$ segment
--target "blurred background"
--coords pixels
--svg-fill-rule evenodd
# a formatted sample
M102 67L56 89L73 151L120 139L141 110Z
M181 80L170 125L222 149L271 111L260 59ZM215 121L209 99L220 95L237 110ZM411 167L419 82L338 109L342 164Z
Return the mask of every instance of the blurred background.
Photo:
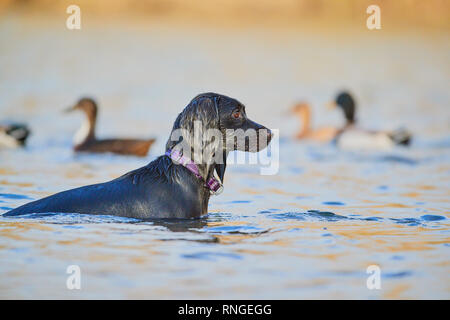
M136 1L76 1L81 9L81 30L66 29L67 9L72 1L32 0L10 1L1 0L1 16L0 80L2 118L15 116L39 124L40 119L51 120L53 129L60 136L73 131L79 118L61 117L59 110L73 103L84 94L99 99L101 113L98 131L105 134L156 135L167 133L176 114L199 92L214 91L233 96L248 104L250 115L263 110L259 116L275 128L287 125L284 117L274 117L300 99L310 101L321 117L312 115L314 123L340 123L340 114L323 112L323 104L332 99L338 90L347 89L354 92L359 103L361 122L370 119L372 126L389 128L404 125L412 107L427 108L426 117L414 117L419 126L447 126L448 120L433 109L437 102L448 102L441 92L448 87L450 13L448 1L377 1L381 11L382 30L368 30L366 25L368 1L287 0L275 1L242 0L238 1L215 0L211 1L152 0ZM292 122L285 132L288 136L297 124ZM38 130L31 139L38 139L43 132ZM417 90L413 94L406 78ZM116 121L118 111L122 121Z
M244 102L248 117L272 129L280 129L280 170L275 176L261 176L256 166L228 166L223 195L211 198L209 218L198 223L178 226L76 217L37 219L0 219L0 298L282 298L449 298L450 138L450 1L388 0L365 1L299 0L134 0L123 1L113 0L0 0L0 120L13 120L27 123L33 132L25 149L0 150L0 214L23 203L69 188L109 180L144 165L162 153L175 117L200 92L216 91ZM300 126L296 118L286 113L298 100L311 102L314 126L343 124L342 113L324 107L342 88L354 93L358 106L357 117L362 128L386 130L404 126L414 134L411 148L397 148L388 152L344 152L331 145L317 145L292 139ZM158 138L147 158L94 155L76 156L72 151L72 138L83 118L81 114L63 114L63 110L87 94L99 102L98 137L119 137ZM85 277L82 291L67 291L65 270L68 264L79 264ZM377 263L382 269L382 291L366 289L366 266ZM66 29L67 9L72 3L81 7L81 30ZM368 30L366 8L373 3L381 8L381 30Z

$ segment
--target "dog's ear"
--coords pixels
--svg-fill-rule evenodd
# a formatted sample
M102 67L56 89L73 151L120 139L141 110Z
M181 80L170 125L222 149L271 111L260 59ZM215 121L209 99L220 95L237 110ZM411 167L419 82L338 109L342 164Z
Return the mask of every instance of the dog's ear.
M184 116L180 120L180 126L185 129L193 129L194 121L200 121L204 129L211 129L218 128L219 121L217 111L216 98L211 96L204 96L200 95L192 100L183 112Z
M175 148L175 146L183 141L183 137L180 135L177 136L175 133L177 130L181 129L180 127L180 123L182 116L183 113L180 113L177 117L172 128L172 130L168 140L166 144L166 151L169 150L171 150Z
M194 98L178 116L174 124L171 135L166 145L166 150L177 148L185 155L198 163L212 163L214 154L220 149L222 139L220 134L220 136L217 100L215 96L211 94L203 94Z
M226 152L224 151L222 151L222 163L216 163L215 166L215 170L219 178L221 183L223 184L224 180L224 176L226 167L226 157L227 159Z

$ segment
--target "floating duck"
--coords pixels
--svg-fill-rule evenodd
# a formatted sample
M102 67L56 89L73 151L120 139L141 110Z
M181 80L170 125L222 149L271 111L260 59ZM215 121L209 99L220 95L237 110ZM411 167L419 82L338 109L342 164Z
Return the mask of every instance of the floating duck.
M9 124L0 124L0 147L4 147L13 148L17 147L24 146L27 138L29 136L30 132L29 128L24 124L14 123Z
M345 149L363 149L390 150L396 145L402 145L406 146L410 144L411 139L411 135L406 129L398 129L394 131L376 131L366 130L359 128L355 125L356 121L355 115L356 109L356 105L352 96L347 92L340 92L337 96L332 105L339 107L343 112L346 122L343 128L338 131L335 137L335 141L338 147Z
M311 108L309 104L305 102L300 102L294 106L291 110L292 113L299 117L301 127L295 137L298 139L304 139L311 140L324 143L332 141L338 133L338 129L333 127L323 127L316 129L311 129Z
M86 114L86 119L80 128L76 133L74 137L74 151L79 152L105 153L107 152L125 155L146 156L151 146L155 141L155 139L149 139L145 140L137 139L97 139L95 135L95 130L98 110L96 102L90 98L82 98L72 107L71 107L65 111L81 110Z

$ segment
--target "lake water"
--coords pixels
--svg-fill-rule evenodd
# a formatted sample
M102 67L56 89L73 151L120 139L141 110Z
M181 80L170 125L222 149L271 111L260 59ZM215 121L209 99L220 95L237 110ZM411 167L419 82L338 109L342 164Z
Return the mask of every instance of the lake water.
M214 91L235 97L245 104L250 118L280 132L279 172L274 175L260 175L257 165L228 166L223 194L211 198L208 217L197 221L171 222L145 222L105 216L61 215L0 219L0 298L111 298L264 299L341 298L345 299L450 298L450 90L449 35L402 33L315 34L305 30L275 30L206 28L155 23L104 23L87 21L80 32L66 31L63 22L10 15L0 21L0 117L28 122L34 132L24 150L0 150L0 214L27 202L66 189L112 179L146 164L164 151L164 145L176 116L195 95L201 92ZM411 148L399 148L389 152L354 152L293 140L298 123L285 113L298 99L307 99L314 106L314 125L341 124L341 115L336 111L327 111L324 105L340 88L350 88L359 101L358 118L362 126L374 129L390 129L403 125L415 134ZM107 155L74 155L71 150L72 138L82 119L81 115L66 115L61 111L86 93L98 98L100 106L98 136L156 137L158 141L145 159ZM381 272L381 290L369 290L366 285L368 265L379 265ZM67 290L68 265L78 265L81 269L81 290Z

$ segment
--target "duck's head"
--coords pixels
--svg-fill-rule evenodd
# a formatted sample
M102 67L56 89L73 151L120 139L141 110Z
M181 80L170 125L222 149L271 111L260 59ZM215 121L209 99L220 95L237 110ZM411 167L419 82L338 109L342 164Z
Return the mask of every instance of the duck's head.
M79 100L74 106L70 107L66 110L68 112L76 110L80 110L83 111L90 120L95 120L97 115L97 105L95 101L91 98L85 97Z
M344 91L345 92L340 92L336 97L334 102L336 106L340 107L344 113L344 115L347 121L347 123L354 123L355 121L355 103L353 98L349 93Z
M75 105L66 109L66 112L70 112L76 110L80 110L84 112L86 116L86 118L79 130L75 133L74 140L75 145L79 145L85 142L90 139L95 139L95 129L97 114L97 105L95 101L91 98L84 97L79 100Z
M311 110L310 105L306 102L299 102L291 108L289 113L295 115L300 118L299 119L301 124L301 127L298 132L297 135L298 138L302 138L304 136L308 133L310 129L311 117Z
M306 102L299 102L291 108L290 113L297 115L303 118L309 118L310 116L311 111L310 105Z

